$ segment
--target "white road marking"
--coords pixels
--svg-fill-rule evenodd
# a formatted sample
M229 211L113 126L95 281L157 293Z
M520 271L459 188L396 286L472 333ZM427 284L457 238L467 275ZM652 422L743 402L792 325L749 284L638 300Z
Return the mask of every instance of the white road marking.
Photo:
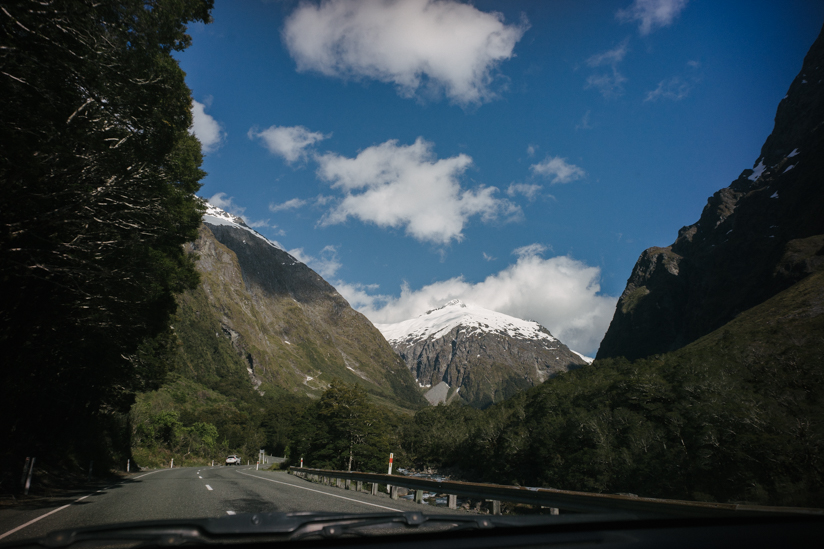
M198 475L198 478L200 479L204 478L202 476Z
M73 504L70 503L46 513L26 523L4 533L0 535L0 539L2 539L37 522L42 519L57 512L69 507ZM91 496L93 494L88 494L84 496L79 498L72 503L76 503L85 499ZM97 492L102 492L102 490L98 490Z
M205 485L208 490L211 491L214 489L209 485L207 485L209 484Z
M398 512L402 512L401 510L387 507L362 501L317 490L271 479L238 471L238 473L248 476L280 484L282 484L296 488L317 493L366 505Z
M159 470L153 471L145 474L134 477L135 479L144 477L148 475L163 471L167 469L161 469Z
M42 515L26 523L6 532L0 534L0 539L2 539L37 522L46 517L58 512L71 506L71 503L58 508L57 508ZM137 479L152 474L166 470L167 469L159 469L133 478ZM91 496L93 494L87 494L87 495L79 498L72 503L75 503L81 501ZM101 493L113 487L112 485L103 489L95 491L95 493Z
M6 532L0 535L0 540L32 524L52 514L71 506L71 504L67 504L42 515L24 524Z
M233 515L237 514L235 512L231 510L227 510L226 513L229 515Z

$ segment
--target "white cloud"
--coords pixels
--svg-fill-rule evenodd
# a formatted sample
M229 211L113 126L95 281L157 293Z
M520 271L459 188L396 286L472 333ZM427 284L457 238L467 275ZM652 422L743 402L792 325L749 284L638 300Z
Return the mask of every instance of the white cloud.
M497 188L480 186L474 189L462 189L458 180L473 160L463 153L452 158L438 159L432 151L433 144L419 137L412 145L400 147L395 139L363 150L354 158L347 158L330 152L315 158L319 164L318 176L343 192L345 197L320 221L322 225L342 223L350 216L381 227L405 228L407 234L419 240L442 244L463 239L462 231L471 216L479 215L486 222L502 216L517 217L521 212L519 208L507 200L495 198Z
M512 254L518 256L519 258L537 256L541 255L548 249L547 246L539 243L534 243L532 244L517 248L513 250Z
M226 133L218 122L211 116L205 112L206 107L211 104L211 97L208 97L205 104L193 100L192 105L193 124L189 129L190 134L195 135L200 142L204 153L210 153L215 151L221 146L225 139Z
M269 210L273 212L283 211L290 209L297 209L302 207L307 204L307 201L299 198L294 198L280 204L275 204L273 203L269 205Z
M489 261L493 261L498 259L490 255L485 252L482 252L482 257L483 255L484 260Z
M314 200L316 205L321 206L323 206L331 202L335 202L336 198L332 196L327 196L322 194L317 196Z
M331 245L327 245L320 252L319 257L315 257L305 253L303 248L295 248L287 252L299 261L307 265L314 270L320 275L325 278L333 277L342 265L338 259L337 248Z
M622 61L628 51L629 39L625 39L614 48L599 54L595 54L588 58L586 62L589 67L597 67L606 65L613 66Z
M247 225L252 228L276 228L276 226L269 223L269 219L263 220L251 221L244 219Z
M591 114L591 110L586 111L581 120L580 123L575 126L576 130L583 129L592 129L593 127L590 120Z
M652 101L656 101L660 98L667 99L674 101L678 101L687 97L692 88L691 84L676 76L668 80L660 81L656 89L648 92L644 102Z
M535 153L537 148L535 146L531 145L530 144L527 148L527 155L530 157L534 156Z
M530 201L534 201L538 196L543 187L541 185L521 183L512 183L507 190L507 195L511 197L518 195L522 195Z
M566 162L566 159L559 157L547 157L544 161L533 165L529 168L537 175L541 175L547 178L551 178L550 184L567 183L580 179L586 176L586 172L578 166Z
M478 104L493 99L495 95L491 88L494 78L494 69L503 61L512 58L514 47L529 26L525 21L518 25L505 25L502 14L482 12L473 6L449 0L416 0L369 2L350 0L329 0L316 5L304 2L287 18L282 34L285 43L296 63L298 71L316 71L327 76L346 78L366 77L395 85L402 96L411 98L422 89L430 96L441 91L454 102L461 105Z
M225 192L220 192L208 199L209 203L227 212L242 218L245 208L234 203L234 197L227 197Z
M605 98L609 98L621 95L623 92L623 84L628 80L618 70L617 66L622 61L629 49L628 47L629 39L627 38L611 50L591 56L586 62L588 66L595 68L603 66L609 66L609 71L590 75L587 79L585 88L597 88Z
M335 286L351 305L367 316L374 323L394 323L415 317L452 299L456 299L520 318L536 320L572 349L593 356L613 316L617 297L602 295L599 286L600 269L565 256L544 259L538 255L525 253L518 258L517 262L477 283L471 283L460 277L437 282L413 291L406 285L402 286L400 296L396 297L369 293L363 286L339 283Z
M639 22L639 31L642 36L647 35L655 29L669 26L686 6L689 0L635 0L632 5L625 9L618 10L615 17L622 22Z
M608 99L622 95L623 91L623 85L627 80L614 66L609 73L593 74L587 78L586 84L585 88L597 88L603 97Z
M289 164L306 159L308 149L317 142L329 138L331 134L325 135L319 132L313 132L302 126L287 127L279 126L272 126L259 132L254 128L250 129L247 135L251 139L260 138L270 152L284 158Z

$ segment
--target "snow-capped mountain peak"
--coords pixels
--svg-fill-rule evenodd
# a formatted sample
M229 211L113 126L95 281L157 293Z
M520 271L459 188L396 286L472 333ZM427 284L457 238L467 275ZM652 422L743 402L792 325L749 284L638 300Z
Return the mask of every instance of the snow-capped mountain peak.
M376 326L391 344L439 338L458 327L464 329L467 335L474 333L495 333L521 339L556 341L547 329L536 322L524 320L474 305L468 305L459 300L455 299L438 308L430 310L416 318L393 324L377 324Z
M521 319L456 299L409 320L393 324L381 324L375 325L411 370L421 387L432 387L425 396L432 404L459 398L472 405L481 408L509 397L518 391L541 383L550 377L584 365L590 361L571 350L537 322Z
M247 225L241 217L234 215L210 203L206 199L202 199L206 210L203 216L203 221L208 224L230 226L247 231L256 237L261 239L270 245L285 252L285 248L277 242L270 240Z

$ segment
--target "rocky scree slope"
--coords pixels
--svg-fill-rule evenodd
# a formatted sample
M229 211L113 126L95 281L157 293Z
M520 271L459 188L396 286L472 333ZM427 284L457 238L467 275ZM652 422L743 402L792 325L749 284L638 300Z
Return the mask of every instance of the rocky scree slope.
M197 266L203 282L196 291L183 296L181 306L197 308L192 314L214 316L221 329L213 337L226 338L244 362L253 385L261 393L270 387L317 397L334 378L361 384L378 400L393 407L415 409L425 404L410 373L379 332L363 315L353 310L342 296L320 276L281 248L247 226L242 220L208 204L198 239L190 245L190 251L199 255Z
M805 58L802 68L778 107L773 131L764 144L753 169L747 169L728 187L716 192L708 201L697 223L681 229L675 242L667 247L652 247L643 252L632 272L596 358L623 356L632 359L675 350L724 325L741 313L786 289L816 270L824 260L824 34L820 34Z
M457 395L472 406L482 408L505 399L519 391L542 383L550 377L587 364L587 360L570 349L539 324L454 300L439 308L431 310L416 318L394 324L380 324L376 325L409 368L421 386L431 387L435 403Z

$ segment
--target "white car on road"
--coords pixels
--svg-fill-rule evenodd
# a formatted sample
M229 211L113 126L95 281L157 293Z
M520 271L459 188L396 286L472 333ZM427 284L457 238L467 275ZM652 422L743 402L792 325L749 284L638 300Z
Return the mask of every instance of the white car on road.
M232 465L240 465L241 463L241 459L239 456L235 455L229 455L226 460L226 464L227 466Z

